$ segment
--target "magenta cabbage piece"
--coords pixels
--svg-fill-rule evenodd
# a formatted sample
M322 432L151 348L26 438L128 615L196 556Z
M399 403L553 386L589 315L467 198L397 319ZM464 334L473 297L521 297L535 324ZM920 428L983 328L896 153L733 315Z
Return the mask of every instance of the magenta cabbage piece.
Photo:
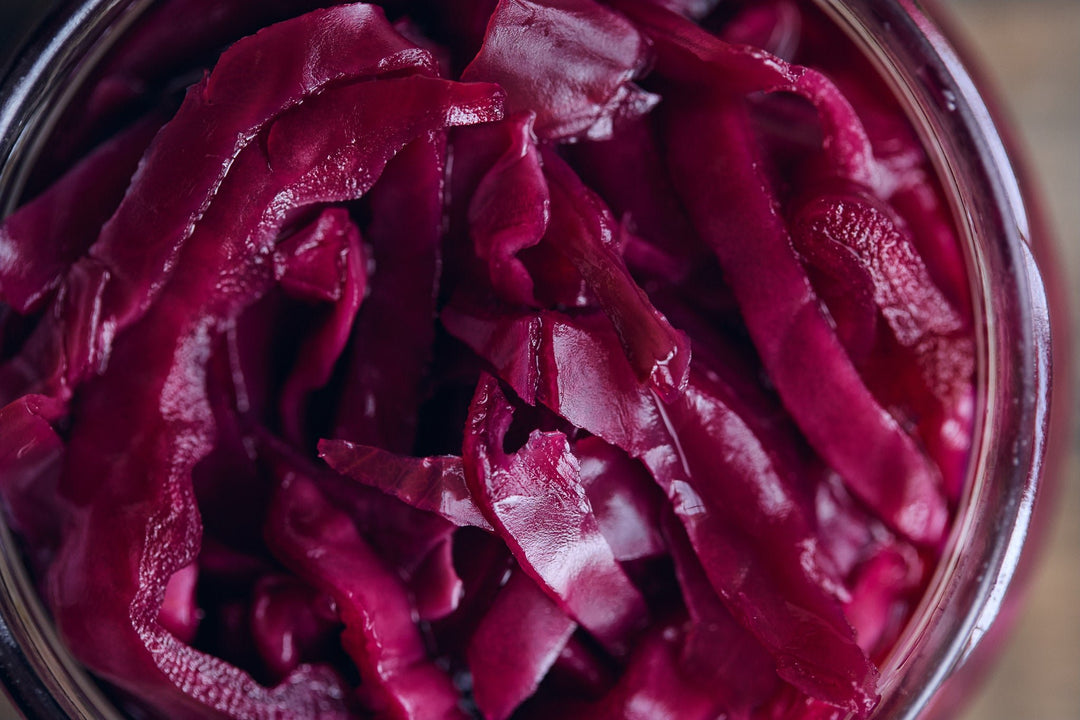
M653 107L657 99L642 91L631 82L646 68L648 43L629 19L594 0L500 0L492 12L482 47L462 74L462 80L498 82L507 92L508 112L530 111L536 114L536 134L544 140L562 140L583 137L598 139L610 136L616 117L640 115Z
M369 291L353 326L341 402L335 412L333 436L359 442L373 443L396 452L410 452L414 445L418 423L416 408L421 401L435 338L436 305L443 254L440 244L443 230L443 188L447 151L445 134L440 133L413 141L388 163L387 168L368 196L373 219L364 234L371 247L370 261L378 271L369 276Z
M420 631L413 619L406 589L397 576L361 537L355 523L324 496L313 479L293 463L281 461L274 472L279 483L268 510L265 537L273 553L299 577L332 597L344 628L340 641L358 668L361 678L360 690L368 706L391 717L423 717L440 718L464 717L450 678L427 657Z
M320 456L337 472L396 497L418 509L437 514L457 526L471 526L490 531L492 527L474 502L465 477L464 465L460 457L450 456L417 458L399 456L375 447L361 446L343 440L324 440L319 443Z
M941 539L948 513L938 471L900 424L871 394L838 339L815 294L765 182L758 173L744 108L711 108L707 102L685 102L669 118L670 158L675 178L698 178L683 189L688 210L704 240L713 247L730 281L754 343L780 396L809 441L845 479L860 498L875 507L892 527L918 542L933 543ZM763 263L770 268L767 275L754 274Z
M510 716L520 703L533 694L568 642L577 625L555 602L524 573L518 569L503 585L471 638L466 655L473 679L473 690L477 707L486 718L502 720Z
M552 598L615 656L625 655L631 637L648 619L644 600L615 558L612 548L604 537L580 479L580 467L565 434L533 430L521 448L509 455L503 448L515 413L495 378L483 374L477 386L463 447L465 474L470 494L497 534L503 538L524 572L536 581Z
M912 128L857 50L811 4L792 0L402 0L328 7L302 0L256 3L165 0L146 13L77 92L83 120L68 112L29 180L26 202L0 225L0 500L36 584L69 650L135 714L182 718L591 718L791 720L871 716L879 698L879 670L928 586L965 481L974 423L975 326L962 251L941 189Z
M292 373L281 390L280 411L285 437L300 443L303 433L299 420L304 416L303 406L308 394L326 384L347 343L366 289L366 259L358 229L344 210L335 208L324 211L315 222L278 245L275 251L275 277L287 295L315 302L323 301L334 303L331 312L314 334L301 347Z
M520 251L537 245L544 237L550 220L551 208L550 194L544 177L538 148L533 140L533 125L536 118L530 113L525 113L503 122L508 138L507 149L482 177L469 204L469 230L477 257L487 263L491 285L506 302L536 305L533 281L528 269L517 256Z
M0 230L0 299L21 313L26 314L36 309L59 284L71 265L83 255L97 238L97 231L120 204L132 174L162 120L151 114L118 133L84 158L48 190L7 219Z

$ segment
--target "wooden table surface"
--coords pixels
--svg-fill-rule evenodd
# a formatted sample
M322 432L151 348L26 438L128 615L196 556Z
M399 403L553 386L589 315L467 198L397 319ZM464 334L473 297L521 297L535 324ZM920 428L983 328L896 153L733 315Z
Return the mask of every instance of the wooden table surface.
M1080 2L1076 0L938 0L951 10L959 29L980 57L990 78L995 81L1025 145L1045 197L1052 225L1059 235L1060 264L1065 270L1074 308L1080 309ZM961 720L1080 720L1080 440L1076 438L1058 502L1058 516L1043 560L1031 583L1027 601L997 666ZM25 9L45 4L26 0L0 0L0 55L23 21ZM0 720L16 717L0 698ZM1080 352L1074 352L1074 367L1080 368Z
M1060 259L1074 307L1074 338L1080 334L1080 241L1080 2L1073 0L939 0L950 7L958 25L996 85L1026 148L1046 203L1046 209L1059 240ZM1014 631L1004 654L962 720L1080 720L1080 440L1074 429L1071 456L1057 501L1057 520ZM1080 350L1073 351L1073 375L1080 378ZM1073 400L1074 418L1080 418Z

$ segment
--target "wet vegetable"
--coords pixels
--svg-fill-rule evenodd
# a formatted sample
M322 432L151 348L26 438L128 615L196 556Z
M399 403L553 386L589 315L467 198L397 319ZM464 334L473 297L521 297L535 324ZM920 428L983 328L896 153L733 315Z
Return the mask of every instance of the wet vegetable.
M408 0L313 9L303 3L225 4L212 22L199 0L168 0L151 9L85 87L85 122L44 154L28 201L0 226L0 493L42 593L71 652L127 702L167 717L808 718L870 715L877 701L878 670L922 592L944 541L965 472L972 427L974 347L957 241L924 155L898 108L862 64L832 60L858 56L815 9L790 0L727 3L636 0Z

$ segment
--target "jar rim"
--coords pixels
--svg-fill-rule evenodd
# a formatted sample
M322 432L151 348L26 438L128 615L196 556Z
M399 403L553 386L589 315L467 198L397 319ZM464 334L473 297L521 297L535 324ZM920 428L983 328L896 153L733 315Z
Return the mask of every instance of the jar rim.
M58 83L59 78L68 79L88 70L153 0L66 0L55 5L31 32L0 78L0 218L12 211L36 151L32 146L48 134L59 113L58 88L64 86L72 94L80 82ZM118 713L86 670L65 649L28 573L4 513L0 511L0 683L10 699L27 718L80 717L119 718Z
M977 426L964 496L946 548L924 596L883 665L882 701L872 717L911 720L924 711L948 679L970 656L1002 608L1006 592L1018 568L1043 475L1050 421L1051 359L1049 294L1031 253L1031 211L995 119L977 85L939 24L913 0L813 0L878 66L913 123L953 206L953 219L962 236L979 326ZM86 0L65 3L41 24L0 85L0 216L10 211L35 153L34 144L47 136L63 102L55 80L88 69L152 0ZM5 519L0 516L0 678L19 707L32 716L116 714L85 670L62 647L23 567ZM990 521L997 532L987 539L978 532Z
M877 66L908 114L953 207L953 217L968 259L968 275L978 320L976 429L965 489L949 539L930 585L882 667L882 700L873 717L912 720L926 710L949 679L970 658L1001 611L1013 579L1021 565L1021 552L1031 530L1036 500L1043 481L1049 435L1052 355L1048 290L1031 250L1034 206L1026 199L1008 148L986 98L938 21L912 0L814 0Z

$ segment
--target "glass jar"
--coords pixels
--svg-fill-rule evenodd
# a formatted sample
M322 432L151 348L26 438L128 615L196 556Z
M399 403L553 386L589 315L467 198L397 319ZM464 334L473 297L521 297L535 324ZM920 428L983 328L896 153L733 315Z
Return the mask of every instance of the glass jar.
M1047 239L986 100L941 28L915 0L816 0L821 7L859 45L900 100L923 141L949 199L965 252L977 321L977 422L967 485L944 555L923 599L882 668L881 703L873 718L899 720L945 713L964 692L977 650L988 651L987 635L1003 613L1014 581L1042 524L1036 502L1053 477L1065 433L1065 402L1050 397L1067 398L1066 378L1053 376L1052 368L1068 368L1063 359L1065 322L1050 313L1063 308L1043 273L1049 269ZM68 3L41 27L9 71L0 92L0 216L11 212L19 201L31 168L79 83L150 2L146 0L87 0ZM116 716L117 710L60 643L25 571L16 545L0 517L0 675L16 705L30 718ZM1040 273L1035 257L1048 263Z

